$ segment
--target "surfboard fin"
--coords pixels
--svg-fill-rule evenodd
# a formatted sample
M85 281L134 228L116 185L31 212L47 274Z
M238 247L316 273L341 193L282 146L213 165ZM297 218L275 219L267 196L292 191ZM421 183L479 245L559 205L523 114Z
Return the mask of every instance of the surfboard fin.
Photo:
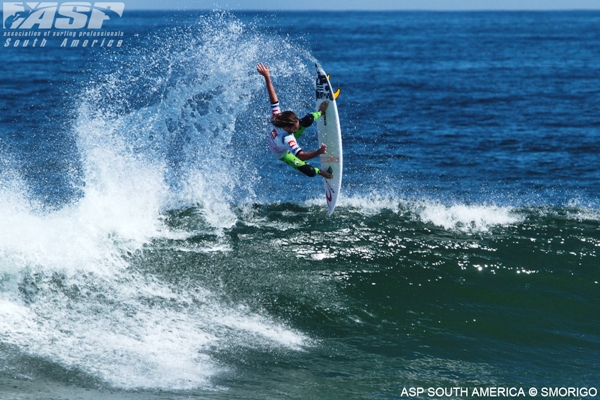
M340 93L341 89L339 88L333 93L334 99L335 101L338 97ZM327 79L330 80L330 74L327 74Z

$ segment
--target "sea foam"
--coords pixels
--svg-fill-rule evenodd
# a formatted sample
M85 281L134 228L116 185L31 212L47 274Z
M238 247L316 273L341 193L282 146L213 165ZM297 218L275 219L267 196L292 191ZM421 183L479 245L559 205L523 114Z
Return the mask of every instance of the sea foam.
M236 143L238 118L247 117L254 92L264 93L264 86L254 70L257 57L268 61L280 56L282 38L260 36L226 13L214 13L202 18L197 27L166 33L127 60L110 65L118 70L91 81L78 98L75 122L72 127L82 161L80 197L59 210L46 210L30 201L27 188L17 174L4 176L0 197L0 212L4 220L0 228L0 337L16 356L48 361L58 369L77 370L91 381L127 389L143 388L173 390L212 386L209 379L227 369L210 354L227 348L254 347L301 349L309 339L260 310L222 299L228 296L197 282L191 285L183 274L175 283L165 281L152 271L194 267L188 264L179 265L178 248L197 250L198 244L177 240L195 232L193 227L173 229L167 222L169 211L191 207L199 212L211 236L236 224L235 203L254 198L254 170L243 167L245 159L254 155L240 151L245 147ZM295 55L273 63L273 72L286 73ZM170 261L164 261L153 246L175 240L177 245L164 245ZM244 133L240 141L246 143L261 139ZM221 247L210 244L208 250Z

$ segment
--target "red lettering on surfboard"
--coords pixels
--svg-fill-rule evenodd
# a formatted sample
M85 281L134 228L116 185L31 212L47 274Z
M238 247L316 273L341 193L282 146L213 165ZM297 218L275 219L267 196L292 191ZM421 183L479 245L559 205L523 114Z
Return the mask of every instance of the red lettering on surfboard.
M339 157L331 155L322 155L321 154L320 159L322 163L339 163Z

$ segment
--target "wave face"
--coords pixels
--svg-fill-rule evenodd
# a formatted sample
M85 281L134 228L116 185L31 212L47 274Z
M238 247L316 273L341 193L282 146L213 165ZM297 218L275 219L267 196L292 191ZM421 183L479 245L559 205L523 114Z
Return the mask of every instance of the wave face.
M255 199L255 166L244 168L253 152L238 149L264 146L261 140L244 132L260 122L249 118L255 94L264 86L253 73L257 57L277 57L282 41L262 37L231 16L217 13L202 18L190 29L167 29L145 46L117 60L114 70L87 83L75 102L76 110L71 133L80 157L78 169L71 173L71 183L76 186L78 195L60 210L50 209L32 196L18 171L5 175L0 212L3 216L0 253L0 271L3 275L0 302L2 348L6 358L3 368L33 379L51 362L53 373L66 380L72 371L85 382L101 382L120 389L185 389L205 387L212 376L228 369L210 353L235 347L301 349L310 342L306 335L271 317L262 309L231 298L222 288L205 285L198 270L224 272L219 264L206 259L198 265L193 254L230 254L230 244L220 239L224 229L231 229L239 219L231 207ZM297 75L293 57L273 65L273 69ZM205 235L219 238L206 244L197 239ZM175 210L192 210L183 218ZM27 359L32 359L33 368L25 366Z
M521 14L501 13L281 13L131 13L129 46L83 57L75 48L63 64L63 48L37 53L5 48L6 68L14 70L15 81L2 80L0 99L3 110L0 167L0 381L7 399L46 393L48 398L281 398L399 397L407 387L597 386L600 219L597 172L590 163L597 155L597 122L582 104L598 95L586 90L600 75L577 70L591 57L577 35L564 37L559 27L588 26L588 16L576 13ZM269 65L283 106L301 113L313 111L314 62L318 60L343 88L339 103L343 123L346 167L343 192L334 216L327 218L320 180L307 178L270 157L265 140L269 110L264 83L254 70L259 60ZM569 61L556 61L545 37L555 46L571 49ZM307 151L319 147L313 127L300 139ZM323 41L345 50L334 55L318 44ZM319 38L304 33L325 25ZM47 103L46 113L24 113ZM540 67L553 85L534 74ZM526 55L512 46L532 48ZM573 140L560 142L567 132Z

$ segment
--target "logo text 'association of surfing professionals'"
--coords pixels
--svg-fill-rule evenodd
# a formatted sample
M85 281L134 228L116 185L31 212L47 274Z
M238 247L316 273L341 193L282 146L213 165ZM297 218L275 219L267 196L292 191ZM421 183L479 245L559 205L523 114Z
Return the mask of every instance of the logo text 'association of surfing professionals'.
M109 31L105 29L108 21L115 20L123 16L125 4L121 2L28 2L3 2L3 47L28 48L56 47L73 48L88 48L119 47L123 45L124 35L123 31Z

